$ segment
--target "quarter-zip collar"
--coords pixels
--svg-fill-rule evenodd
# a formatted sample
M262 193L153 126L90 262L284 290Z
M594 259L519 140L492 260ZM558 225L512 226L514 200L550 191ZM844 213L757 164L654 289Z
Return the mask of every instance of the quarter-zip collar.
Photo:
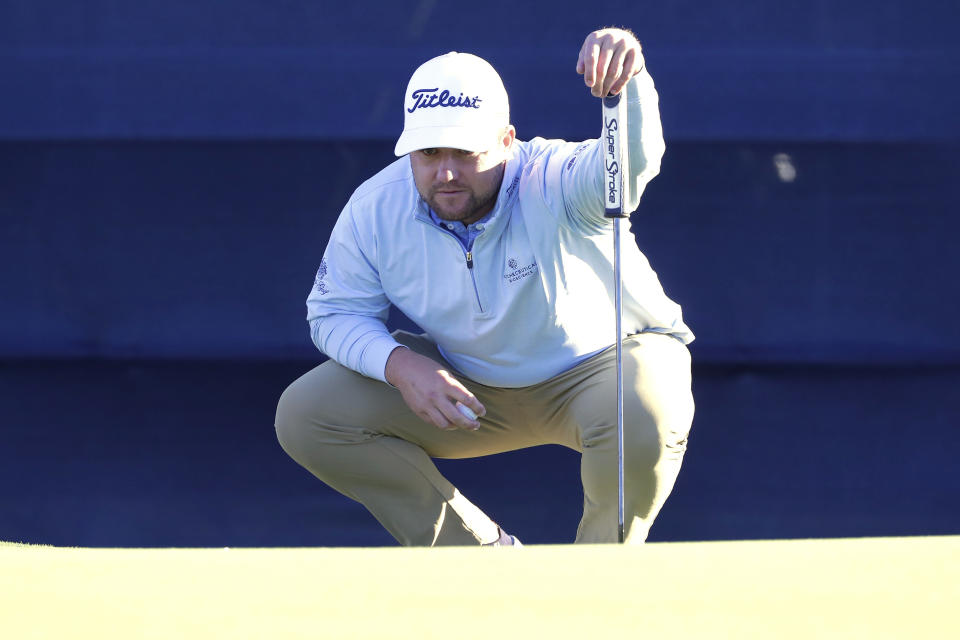
M429 214L434 224L440 227L445 228L455 234L465 249L470 250L472 247L474 239L485 229L485 226L493 214L492 210L481 219L465 227L461 221L442 220L431 207Z

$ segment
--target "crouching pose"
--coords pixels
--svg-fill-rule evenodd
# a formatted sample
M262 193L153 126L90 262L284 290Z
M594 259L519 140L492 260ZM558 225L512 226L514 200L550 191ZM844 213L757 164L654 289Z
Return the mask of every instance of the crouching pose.
M311 339L330 359L293 382L280 398L275 424L280 445L298 463L335 490L361 503L403 545L506 545L518 543L441 475L430 458L469 458L545 444L561 444L580 452L584 505L576 543L617 542L618 533L617 421L612 222L603 216L603 141L518 140L509 119L508 99L499 75L486 61L469 54L452 52L427 61L412 74L404 99L405 125L394 151L399 158L355 190L333 229L307 302ZM623 239L623 352L626 542L643 543L679 472L694 412L688 345L693 339L677 304L669 300L630 232ZM594 96L622 94L627 102L629 210L658 171L664 148L656 91L635 36L625 30L605 29L589 34L581 47L576 67ZM384 325L391 303L423 329L424 333L389 332Z

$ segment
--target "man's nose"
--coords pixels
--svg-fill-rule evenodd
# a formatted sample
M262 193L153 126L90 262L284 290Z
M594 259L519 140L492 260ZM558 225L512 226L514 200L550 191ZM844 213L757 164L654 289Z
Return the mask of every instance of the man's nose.
M441 182L451 182L458 178L458 171L455 163L451 157L444 157L438 162L436 176L437 180Z

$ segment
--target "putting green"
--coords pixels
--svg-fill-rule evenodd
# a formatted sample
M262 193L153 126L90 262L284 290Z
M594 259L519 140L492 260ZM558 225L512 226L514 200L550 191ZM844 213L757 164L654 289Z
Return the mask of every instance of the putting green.
M960 537L858 539L647 544L641 547L597 546L530 546L520 549L445 548L307 549L88 549L0 546L0 632L4 638L433 638L546 638L767 638L911 638L960 637L956 607L960 599Z

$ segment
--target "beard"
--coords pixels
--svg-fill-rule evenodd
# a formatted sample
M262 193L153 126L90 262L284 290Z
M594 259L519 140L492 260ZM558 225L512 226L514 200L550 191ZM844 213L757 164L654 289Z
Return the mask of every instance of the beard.
M420 194L440 219L451 221L458 221L466 225L478 220L491 211L495 205L503 175L504 168L501 164L496 170L496 177L490 185L483 191L476 191L464 184L456 182L432 185L428 194ZM455 189L459 191L453 196L444 195L441 191Z

